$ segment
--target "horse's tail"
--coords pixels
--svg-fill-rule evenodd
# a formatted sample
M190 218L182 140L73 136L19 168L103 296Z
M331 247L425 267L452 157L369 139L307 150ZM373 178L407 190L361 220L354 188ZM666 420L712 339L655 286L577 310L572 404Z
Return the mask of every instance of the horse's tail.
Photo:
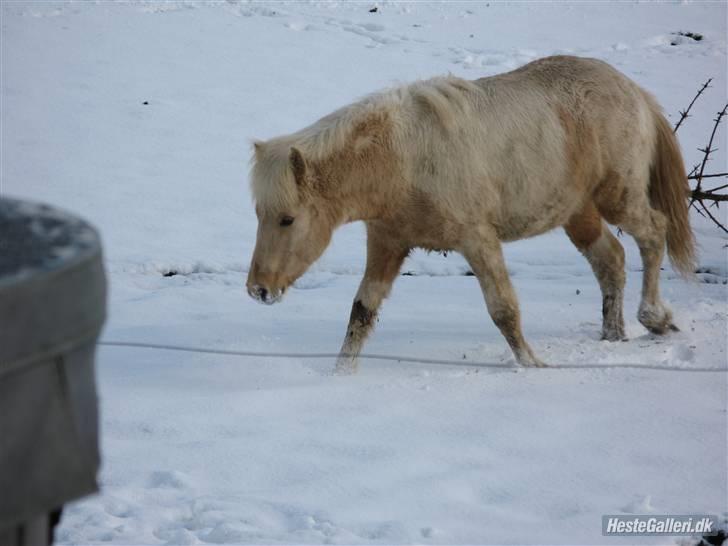
M688 200L689 190L686 173L678 142L669 123L661 112L655 110L653 116L655 121L656 140L650 175L649 194L651 205L666 216L667 224L666 242L669 257L674 269L686 278L695 274L695 241L689 222Z

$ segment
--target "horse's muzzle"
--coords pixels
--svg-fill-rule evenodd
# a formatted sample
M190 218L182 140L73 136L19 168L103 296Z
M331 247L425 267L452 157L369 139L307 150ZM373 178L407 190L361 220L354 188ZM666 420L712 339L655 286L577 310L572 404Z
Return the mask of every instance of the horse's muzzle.
M269 305L280 302L285 292L285 288L271 290L256 284L247 287L248 294L258 302Z

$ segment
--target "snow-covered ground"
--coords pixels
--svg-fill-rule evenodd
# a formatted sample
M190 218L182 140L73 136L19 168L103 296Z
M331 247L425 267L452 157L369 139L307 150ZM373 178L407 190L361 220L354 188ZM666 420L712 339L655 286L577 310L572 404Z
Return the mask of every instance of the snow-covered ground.
M459 256L417 253L409 259L383 312L366 352L458 361L448 365L363 360L359 376L334 377L330 358L253 358L104 346L97 352L103 447L102 493L69 506L57 535L61 543L172 544L225 543L664 543L672 538L616 539L601 536L602 513L725 513L727 505L726 416L727 238L697 215L693 225L700 244L701 282L685 283L666 264L662 287L682 331L662 339L647 334L636 320L641 266L633 241L622 236L628 259L626 306L628 343L600 342L600 294L589 267L560 230L506 246L507 261L521 302L525 333L537 354L557 369L516 370L506 344L488 318L477 283ZM708 76L715 80L679 133L688 165L697 161L715 113L726 100L726 3L717 3L379 3L375 14L370 3L107 2L2 2L2 194L49 202L79 213L101 228L111 288L106 340L189 345L220 350L331 353L338 349L364 262L364 233L361 225L342 227L328 251L279 306L262 307L246 296L244 282L257 226L246 185L251 139L291 132L372 90L447 72L469 78L498 73L545 55L565 52L605 59L654 93L674 120ZM710 171L726 169L726 131L723 127ZM675 35L678 30L701 33L701 42Z

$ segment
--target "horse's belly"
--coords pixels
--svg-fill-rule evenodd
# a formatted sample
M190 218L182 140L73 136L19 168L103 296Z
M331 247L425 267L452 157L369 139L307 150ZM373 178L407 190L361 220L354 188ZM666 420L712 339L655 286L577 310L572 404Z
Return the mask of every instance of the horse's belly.
M522 206L514 206L504 207L496 226L497 233L500 240L505 241L512 241L532 237L546 232L557 227L564 225L575 211L576 203L573 196L564 196L553 198L543 199L540 203L536 200L530 200L530 205L524 202Z

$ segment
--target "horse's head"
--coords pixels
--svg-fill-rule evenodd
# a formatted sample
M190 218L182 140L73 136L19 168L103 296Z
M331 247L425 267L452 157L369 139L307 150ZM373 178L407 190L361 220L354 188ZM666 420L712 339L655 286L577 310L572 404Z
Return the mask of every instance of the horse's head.
M308 269L327 247L336 223L316 187L318 186L312 172L298 148L269 143L256 145L255 163L251 175L251 184L255 200L258 223L257 238L247 281L247 289L250 296L262 303L271 304L280 301L287 288Z

